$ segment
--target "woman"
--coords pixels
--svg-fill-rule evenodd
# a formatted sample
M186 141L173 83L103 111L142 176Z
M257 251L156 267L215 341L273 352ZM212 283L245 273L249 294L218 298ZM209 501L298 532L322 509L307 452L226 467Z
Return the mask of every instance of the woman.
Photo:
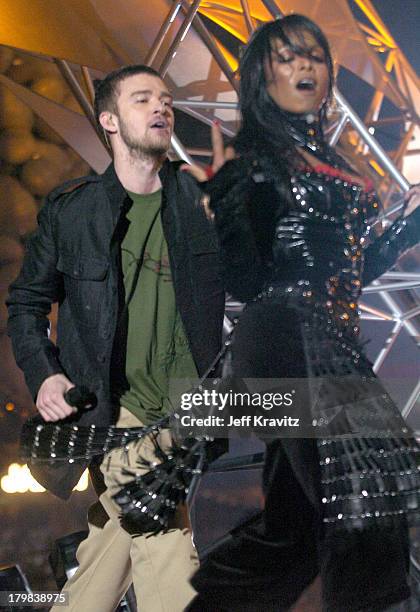
M371 186L328 146L322 130L333 86L333 65L327 40L317 26L305 17L294 15L263 25L253 36L241 60L240 110L243 120L234 144L235 158L226 161L214 178L203 185L218 230L227 291L247 304L236 327L224 368L225 374L245 378L305 378L308 382L308 401L302 408L303 423L315 426L313 438L278 438L268 445L263 480L267 499L261 523L238 530L231 542L216 551L192 580L199 594L190 610L286 610L295 603L304 589L321 573L323 612L351 612L380 609L407 598L408 523L420 516L420 474L417 465L420 450L396 408L373 374L360 342L357 302L362 288L393 266L399 256L418 241L420 222L418 203L419 189L412 189L404 214L380 237L365 247L370 222L378 215L378 204ZM312 383L321 379L328 381L317 396ZM204 172L194 166L190 171L201 181Z

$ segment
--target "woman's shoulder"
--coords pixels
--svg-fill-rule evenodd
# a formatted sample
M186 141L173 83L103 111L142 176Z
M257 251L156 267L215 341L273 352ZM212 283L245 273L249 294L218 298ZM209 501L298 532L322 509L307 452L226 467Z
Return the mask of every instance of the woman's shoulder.
M251 158L246 155L238 155L237 157L227 160L214 176L203 185L203 191L208 194L213 198L217 198L221 197L239 184L242 185L248 182L252 176L252 172L256 167Z

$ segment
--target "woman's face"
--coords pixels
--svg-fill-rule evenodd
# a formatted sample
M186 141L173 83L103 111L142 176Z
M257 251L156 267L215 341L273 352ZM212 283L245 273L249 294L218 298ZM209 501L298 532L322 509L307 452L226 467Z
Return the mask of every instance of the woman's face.
M271 40L271 66L268 60L265 66L265 74L267 86L267 91L276 104L283 110L299 114L316 113L320 108L327 95L329 82L329 75L324 51L317 43L314 37L308 32L304 32L298 37L292 32L289 36L291 44L297 49L302 48L302 54L298 53L278 38Z

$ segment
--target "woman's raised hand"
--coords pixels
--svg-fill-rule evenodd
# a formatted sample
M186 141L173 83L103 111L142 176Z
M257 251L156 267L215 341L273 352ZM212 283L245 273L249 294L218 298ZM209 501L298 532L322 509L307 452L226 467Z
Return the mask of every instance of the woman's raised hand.
M204 167L198 164L183 164L180 169L191 174L198 182L204 182L210 179L223 165L225 161L235 158L235 152L233 147L229 146L225 149L220 125L218 121L213 121L211 128L211 135L213 155L212 165Z

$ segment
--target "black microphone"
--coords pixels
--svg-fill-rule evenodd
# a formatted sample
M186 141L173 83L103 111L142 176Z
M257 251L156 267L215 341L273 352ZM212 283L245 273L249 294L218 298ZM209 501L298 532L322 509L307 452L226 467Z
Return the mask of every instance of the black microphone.
M63 396L67 404L77 408L77 409L82 411L86 411L94 409L97 405L97 398L94 392L90 391L86 386L77 386L68 390Z

